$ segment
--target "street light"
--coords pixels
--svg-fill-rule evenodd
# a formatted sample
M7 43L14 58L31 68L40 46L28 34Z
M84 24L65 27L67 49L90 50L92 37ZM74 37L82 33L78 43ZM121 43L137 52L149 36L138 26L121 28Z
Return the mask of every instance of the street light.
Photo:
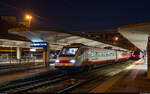
M26 18L28 21L29 26L30 28L32 16L28 14L27 13Z

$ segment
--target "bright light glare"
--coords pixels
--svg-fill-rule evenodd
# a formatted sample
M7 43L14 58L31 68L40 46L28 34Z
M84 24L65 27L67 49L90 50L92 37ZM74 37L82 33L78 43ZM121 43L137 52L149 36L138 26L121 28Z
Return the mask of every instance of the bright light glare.
M30 15L26 15L26 19L32 19L32 16Z
M50 64L50 66L55 66L55 64Z
M70 60L69 62L74 64L76 61L77 60Z
M114 38L116 42L117 41L120 39L117 37Z
M35 52L37 50L35 48L31 48L30 51Z
M57 63L59 63L61 61L57 59L57 60L54 61Z

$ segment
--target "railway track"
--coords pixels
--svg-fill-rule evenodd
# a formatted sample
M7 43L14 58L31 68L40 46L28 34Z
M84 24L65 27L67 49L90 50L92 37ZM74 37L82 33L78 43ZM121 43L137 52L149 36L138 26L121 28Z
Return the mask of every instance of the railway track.
M93 77L92 77L87 80L81 81L75 84L71 85L68 87L60 90L55 93L58 94L66 93L71 90L75 88L77 88L81 86L82 85L89 83L89 82L94 80L97 79L97 77L99 77L99 76L96 77ZM107 80L105 79L109 77L102 75L101 80Z
M6 93L6 92L9 93L17 92L20 90L17 88L20 88L31 85L32 86L31 84L34 84L49 80L49 79L53 79L54 78L63 76L64 74L58 70L52 70L54 71L42 72L44 73L35 74L35 75L23 78L15 79L10 81L6 81L2 83L0 83L0 91ZM16 89L18 90L15 90Z
M7 87L0 89L1 92L8 93L20 93L28 91L33 89L40 88L40 87L52 84L54 84L61 81L65 80L67 77L62 77L65 75L61 74L58 74L60 75L55 75L54 77L41 79L36 80L32 81L25 82L20 84Z
M33 66L31 67L18 68L13 68L0 70L0 76L4 75L8 75L11 74L24 72L29 71L40 69L45 68L44 66Z
M39 88L39 90L35 90L34 92L34 90L28 93L42 93L40 92L45 93L56 93L60 94L61 93L65 93L75 88L81 86L79 85L87 84L87 83L96 79L97 79L97 77L101 76L101 80L102 78L103 80L107 78L108 77L104 77L104 75L95 76L93 75L89 75L89 76L85 78L81 77L82 78L78 77L71 77L67 79L65 79L65 80L58 83L54 84L50 86L47 87L49 87L48 89L45 85L42 89L41 87L41 92ZM44 89L47 88L46 90ZM47 91L49 92L44 92ZM91 76L93 77L90 77ZM36 92L37 91L39 92Z
M32 93L59 93L64 93L69 92L74 89L77 88L78 88L83 85L88 84L88 83L97 79L101 80L102 81L106 80L114 75L116 75L117 73L112 73L116 70L111 66L104 66L106 67L98 68L97 68L88 72L84 72L79 74L68 76L67 76L63 74L54 75L53 77L39 78L37 78L32 81L32 80L25 82L21 82L20 84L14 85L9 85L5 87L1 88L0 86L0 91L4 92L5 93L25 93L23 92ZM120 68L120 71L118 73L124 68L124 67L120 66L123 64L118 64L119 65L115 67L116 69ZM125 66L131 65L130 64L130 63L124 63ZM113 75L109 75L112 74L114 74ZM116 64L115 65L112 66L115 66ZM48 92L45 92L46 91Z
M61 90L57 92L58 94L61 93L88 93L89 92L104 82L111 78L119 73L120 74L122 74L122 69L131 64L128 64L124 67L122 66L118 67L120 66L114 67L118 69L114 71L116 71L117 72L111 71L109 74L109 72L105 74L107 75L100 75L96 77L91 78L80 83L78 83L76 84ZM132 71L131 69L129 72L124 75L129 75ZM134 65L136 65L135 63Z
M96 69L88 73L87 72L79 74L80 75L70 76L70 78L60 82L60 83L55 84L47 86L44 86L40 88L35 90L29 91L29 93L59 93L57 94L61 93L65 93L71 91L73 89L78 88L83 85L88 84L88 83L97 79L102 80L100 81L104 81L110 78L115 75L121 71L123 67L119 66L115 67L118 68L120 67L120 69L115 72L117 73L114 73L115 69L113 68L112 68L108 70L107 71L108 67L103 68L99 69ZM130 64L124 64L127 66ZM99 72L98 74L94 74L98 72Z
M97 79L104 81L109 78L113 76L108 76L107 74L111 72L113 72L113 70L110 71L105 73L105 76L104 74L100 74L96 76L91 75L93 76L92 77L90 76L89 75L88 79L83 79L85 80L81 79L78 79L78 82L70 85L70 86L67 87L59 90L55 92L57 93L55 94L66 93L72 90L73 89L78 88L83 85L88 84L88 83Z

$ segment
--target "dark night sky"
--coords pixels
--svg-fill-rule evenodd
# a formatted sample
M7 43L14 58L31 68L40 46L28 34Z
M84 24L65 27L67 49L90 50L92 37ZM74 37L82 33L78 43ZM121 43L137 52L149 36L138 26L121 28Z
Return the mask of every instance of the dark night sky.
M0 15L8 15L17 16L19 19L23 18L24 14L26 13L30 13L34 15L34 19L32 21L32 25L37 26L44 27L42 26L49 27L54 27L67 30L99 30L116 28L119 26L128 24L132 24L142 22L150 22L150 3L143 0L93 0L0 0Z

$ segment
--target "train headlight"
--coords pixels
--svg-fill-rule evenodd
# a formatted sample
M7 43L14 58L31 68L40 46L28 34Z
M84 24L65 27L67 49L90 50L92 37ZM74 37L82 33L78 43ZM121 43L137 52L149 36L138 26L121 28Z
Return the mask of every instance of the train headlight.
M56 58L55 63L59 63L60 61L61 60L57 59Z
M70 60L69 62L73 64L77 61L75 60Z

